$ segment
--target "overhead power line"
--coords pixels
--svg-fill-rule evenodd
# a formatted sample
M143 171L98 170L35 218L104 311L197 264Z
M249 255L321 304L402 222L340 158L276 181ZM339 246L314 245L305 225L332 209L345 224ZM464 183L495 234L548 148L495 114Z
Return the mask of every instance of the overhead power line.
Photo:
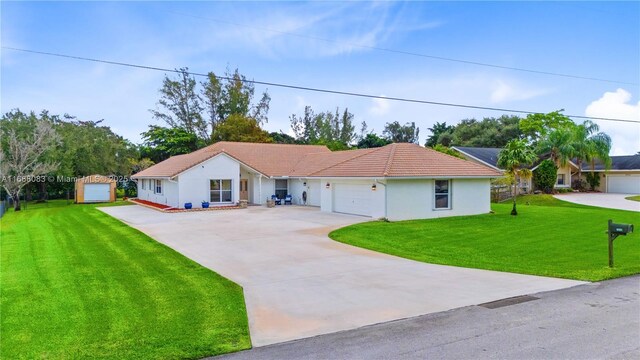
M490 107L425 100L383 96L352 92L317 88L254 80L247 80L245 79L240 81L248 83L291 89L357 97L364 98L388 100L401 102L453 107L494 111L524 114L542 114L542 112L528 111L524 110ZM108 64L127 67L166 72L181 73L180 70L128 63L98 59L55 53L25 49L2 46L3 49L56 57ZM636 121L627 119L622 119L573 115L564 115L571 118L581 119L636 123L640 124L640 121ZM186 73L192 76L207 77L208 74L187 71ZM226 80L236 80L225 76L219 76L217 77Z
M408 51L380 47L346 42L337 40L302 34L238 23L226 20L215 19L202 16L170 11L168 12L177 15L201 19L213 22L221 23L278 34L308 39L331 43L335 43L348 46L384 52L412 56L444 61L460 63L464 64L530 73L544 75L585 80L631 85L640 85L639 83L585 76L554 72L501 65L476 61L452 58Z

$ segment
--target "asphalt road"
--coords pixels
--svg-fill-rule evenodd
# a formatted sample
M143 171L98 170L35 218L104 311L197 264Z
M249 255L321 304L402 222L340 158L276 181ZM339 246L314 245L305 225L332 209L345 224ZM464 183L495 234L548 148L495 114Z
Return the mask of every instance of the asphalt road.
M640 275L603 282L583 285L567 289L535 294L538 299L491 309L480 306L472 306L325 335L290 342L255 348L247 351L222 356L215 359L465 359L493 358L510 359L640 359Z

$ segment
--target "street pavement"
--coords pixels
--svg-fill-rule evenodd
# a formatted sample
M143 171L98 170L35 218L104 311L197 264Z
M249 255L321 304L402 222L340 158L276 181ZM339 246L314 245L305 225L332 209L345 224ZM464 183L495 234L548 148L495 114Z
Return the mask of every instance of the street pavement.
M216 357L215 360L250 359L601 359L640 359L640 276L633 276L598 283L594 283L531 295L539 299L491 309L480 306L472 306L325 335L252 349L247 351Z

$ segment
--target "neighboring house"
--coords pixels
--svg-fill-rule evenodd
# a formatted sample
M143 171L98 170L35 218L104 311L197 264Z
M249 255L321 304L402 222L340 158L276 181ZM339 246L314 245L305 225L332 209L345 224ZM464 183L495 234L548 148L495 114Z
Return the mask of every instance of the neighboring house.
M415 144L392 144L379 148L331 152L326 146L220 142L189 154L174 156L132 176L138 183L138 198L179 208L189 201L197 208L203 200L218 205L232 205L243 199L252 204L264 204L273 194L283 199L286 194L292 195L293 204L319 206L322 211L343 213L397 220L479 214L490 212L490 179L502 176L502 172L431 150Z
M603 192L616 193L624 193L635 194L640 193L640 155L634 155L630 156L611 156L612 164L610 170L605 170L604 165L598 161L594 170L599 173L601 177L600 186L596 189ZM498 148L459 147L454 146L452 148L458 151L468 160L491 167L493 169L502 171L497 165L499 153L502 149ZM566 166L559 167L555 188L569 188L578 174L578 167L573 161L569 161ZM532 178L521 182L520 186L524 192L529 192L533 189ZM582 177L586 180L586 173L591 171L589 162L582 165ZM538 167L536 165L530 169L534 170Z
M505 170L499 168L497 164L499 154L502 148L490 148L468 147L462 147L454 146L453 148L459 152L468 160L488 166L496 170L503 171ZM569 161L566 166L561 166L558 170L556 183L553 187L557 189L564 188L570 188L572 183L574 173L577 173L578 167L575 163ZM535 185L530 177L529 179L520 179L519 188L520 186L522 192L528 193L534 190ZM536 164L531 169L533 172L540 164Z
M603 192L630 194L640 194L640 154L635 155L621 156L611 156L611 167L607 170L600 161L595 164L594 172L599 174L600 178L600 186L596 189ZM585 163L582 167L582 175L586 181L586 174L591 172L591 164Z

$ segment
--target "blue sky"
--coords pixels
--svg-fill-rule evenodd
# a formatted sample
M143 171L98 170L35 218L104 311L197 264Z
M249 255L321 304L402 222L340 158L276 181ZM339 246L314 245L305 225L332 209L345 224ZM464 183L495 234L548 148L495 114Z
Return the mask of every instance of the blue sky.
M189 67L191 71L223 73L226 68L239 68L241 73L256 80L389 96L546 112L564 108L567 114L640 120L640 2L411 2L405 3L383 2L87 2L1 2L2 45L167 68ZM102 119L118 133L137 143L149 124L161 124L147 111L155 107L164 73L1 50L1 112L20 107L22 111L47 109L54 113L67 113L89 120ZM378 134L389 121L414 122L420 127L420 143L424 143L430 126L437 121L452 124L466 118L502 115L497 112L373 100L268 87L272 99L267 130L289 132L289 116L310 105L317 111L348 107L358 122L365 120ZM629 82L635 85L566 78L491 68L372 50L356 44L508 66ZM640 151L640 125L597 121L614 140L613 154L629 154ZM256 86L257 93L265 88Z

